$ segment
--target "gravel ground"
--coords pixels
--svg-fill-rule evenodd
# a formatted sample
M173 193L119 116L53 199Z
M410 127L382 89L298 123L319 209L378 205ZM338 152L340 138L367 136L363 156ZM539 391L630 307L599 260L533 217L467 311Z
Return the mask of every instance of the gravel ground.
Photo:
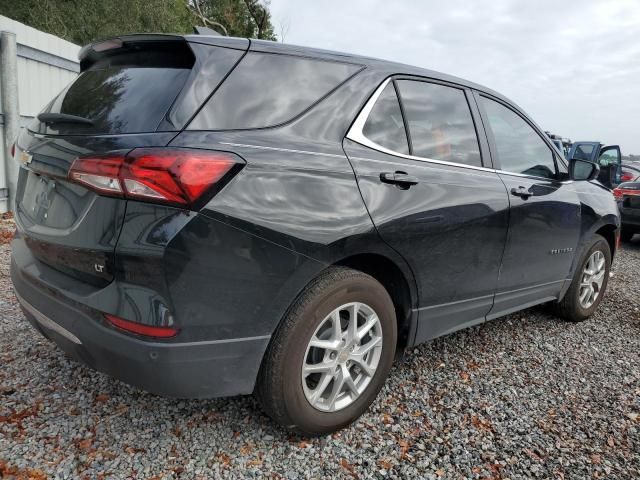
M198 401L167 400L144 392L89 369L69 359L30 327L19 310L10 286L8 244L0 245L0 462L0 476L24 478L203 478L268 476L289 479L315 477L366 478L481 478L485 479L548 478L639 478L640 468L640 238L624 246L617 259L605 301L592 319L580 324L566 324L538 307L442 338L412 350L394 370L374 405L355 425L336 434L311 440L294 437L276 427L259 409L252 397Z

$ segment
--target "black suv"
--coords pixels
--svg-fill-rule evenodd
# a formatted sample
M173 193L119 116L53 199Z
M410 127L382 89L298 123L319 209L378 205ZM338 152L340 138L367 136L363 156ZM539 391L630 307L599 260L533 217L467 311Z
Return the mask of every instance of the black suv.
M14 155L20 163L11 272L18 298L33 326L75 358L96 369L160 395L194 398L256 393L266 411L279 423L309 434L328 432L349 424L366 410L383 384L397 352L421 342L537 304L552 302L564 318L577 321L590 317L603 298L620 226L614 195L596 181L598 166L578 159L567 164L546 135L514 104L491 90L451 76L381 60L260 41L209 36L133 35L109 39L85 47L80 55L82 73L20 134Z

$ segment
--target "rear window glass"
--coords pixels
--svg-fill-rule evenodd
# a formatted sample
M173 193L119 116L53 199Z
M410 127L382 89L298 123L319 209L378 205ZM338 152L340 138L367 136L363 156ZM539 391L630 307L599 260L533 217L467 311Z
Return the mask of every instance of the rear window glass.
M478 141L470 109L463 90L443 85L419 81L401 80L397 82L399 93L405 111L411 142L413 155L421 157L474 166L482 166Z
M188 128L194 130L214 130L258 128L277 125L288 121L299 115L338 86L361 68L357 65L286 55L251 52L247 54L194 119Z
M399 103L393 83L390 82L383 90L372 109L363 128L363 135L375 143L392 151L409 155L409 148L402 114Z
M89 125L56 121L45 125L36 120L30 128L41 133L75 134L92 133L135 133L155 131L183 87L190 74L194 58L187 46L182 44L173 45L153 44L136 45L132 44L100 59L81 74L46 107L43 113L71 115L92 121Z

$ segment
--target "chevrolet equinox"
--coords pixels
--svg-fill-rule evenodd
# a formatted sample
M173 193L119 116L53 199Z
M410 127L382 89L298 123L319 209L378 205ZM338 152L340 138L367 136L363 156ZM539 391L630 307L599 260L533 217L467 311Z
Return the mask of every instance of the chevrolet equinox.
M597 181L598 165L580 159L567 162L539 127L516 104L484 87L441 73L370 58L254 40L200 35L127 35L96 42L81 49L79 74L18 137L13 157L21 164L15 205L16 233L12 243L11 275L18 299L33 327L79 361L130 384L164 396L202 398L255 393L265 411L279 424L306 434L322 434L349 425L366 410L380 390L398 352L422 342L538 304L550 303L564 320L579 321L588 318L602 301L619 235L619 219L613 194Z

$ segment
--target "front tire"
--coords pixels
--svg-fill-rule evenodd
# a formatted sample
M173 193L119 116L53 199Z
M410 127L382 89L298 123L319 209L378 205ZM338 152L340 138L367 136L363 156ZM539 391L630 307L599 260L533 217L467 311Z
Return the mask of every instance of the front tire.
M601 236L596 234L583 255L574 274L572 282L564 297L556 306L557 314L564 319L575 322L583 321L590 317L598 307L605 293L609 278L611 263L611 252L608 242Z
M318 435L333 432L351 423L363 414L376 397L391 369L396 349L397 329L394 305L386 289L370 275L344 267L331 267L307 286L291 307L272 339L261 368L256 388L257 397L266 413L286 428L308 435Z

